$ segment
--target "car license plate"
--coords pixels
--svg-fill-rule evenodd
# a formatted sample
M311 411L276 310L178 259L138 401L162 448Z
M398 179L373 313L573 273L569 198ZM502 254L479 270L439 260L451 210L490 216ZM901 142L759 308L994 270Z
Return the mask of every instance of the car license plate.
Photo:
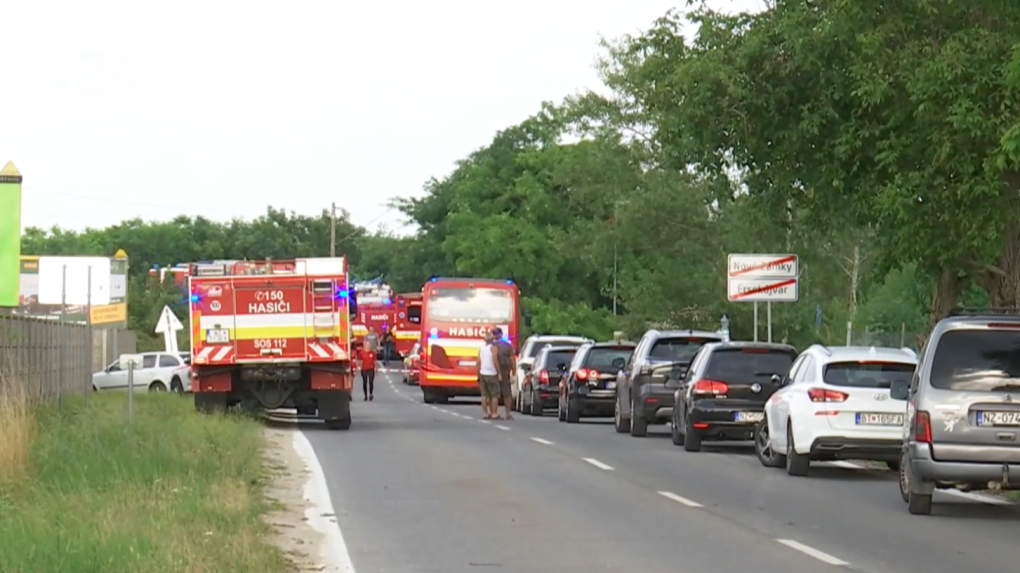
M855 421L856 425L887 426L901 426L903 423L903 414L871 413L857 413Z
M606 389L615 389L616 387L616 381L607 381L605 385Z
M229 342L229 330L225 329L209 329L206 333L206 342L213 344L223 344Z
M459 361L459 366L464 367L473 367L477 366L477 361L469 360L465 360L463 361Z
M1020 426L1020 412L998 412L980 411L976 413L977 426Z
M733 419L737 422L758 422L764 419L764 412L736 412Z

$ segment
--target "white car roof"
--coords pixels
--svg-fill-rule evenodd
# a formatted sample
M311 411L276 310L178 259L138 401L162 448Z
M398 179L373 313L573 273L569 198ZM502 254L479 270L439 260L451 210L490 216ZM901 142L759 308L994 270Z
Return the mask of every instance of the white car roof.
M912 349L906 348L850 346L833 346L827 347L820 345L816 345L811 348L825 363L863 361L877 361L910 364L917 365L918 357Z

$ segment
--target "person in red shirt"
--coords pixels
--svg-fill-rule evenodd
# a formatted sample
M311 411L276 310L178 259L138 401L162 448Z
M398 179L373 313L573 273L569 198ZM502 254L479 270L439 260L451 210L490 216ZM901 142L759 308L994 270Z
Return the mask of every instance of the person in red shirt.
M376 363L376 354L375 349L369 346L364 346L360 353L360 367L363 384L364 400L369 401L374 400L374 383Z

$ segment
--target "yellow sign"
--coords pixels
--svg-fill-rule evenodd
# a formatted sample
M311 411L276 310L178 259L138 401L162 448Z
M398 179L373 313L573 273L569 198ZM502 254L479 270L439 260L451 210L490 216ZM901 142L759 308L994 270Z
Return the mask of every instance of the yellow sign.
M97 306L91 307L91 324L97 326L107 324L126 323L127 319L127 303L116 303L108 305Z

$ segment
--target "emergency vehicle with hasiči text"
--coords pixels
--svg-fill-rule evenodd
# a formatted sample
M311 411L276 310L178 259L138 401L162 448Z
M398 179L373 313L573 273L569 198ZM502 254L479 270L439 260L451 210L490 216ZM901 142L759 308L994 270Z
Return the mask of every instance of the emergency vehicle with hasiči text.
M301 415L318 415L330 429L348 429L351 424L350 408L353 374L351 355L351 317L357 310L357 301L347 285L347 261L344 257L296 259L292 261L248 261L224 264L192 264L189 269L188 286L191 325L192 385L196 408L201 411L220 411L237 404L247 411L293 408Z
M444 402L455 396L478 396L480 392L477 376L479 350L483 347L485 333L497 327L502 328L506 340L519 352L520 298L519 289L513 281L469 278L433 278L423 286L422 327L424 352L419 381L426 403Z
M421 323L422 319L422 292L406 293L397 294L395 298L397 309L396 324L393 332L397 351L401 357L406 358L410 353L415 344L422 339Z

